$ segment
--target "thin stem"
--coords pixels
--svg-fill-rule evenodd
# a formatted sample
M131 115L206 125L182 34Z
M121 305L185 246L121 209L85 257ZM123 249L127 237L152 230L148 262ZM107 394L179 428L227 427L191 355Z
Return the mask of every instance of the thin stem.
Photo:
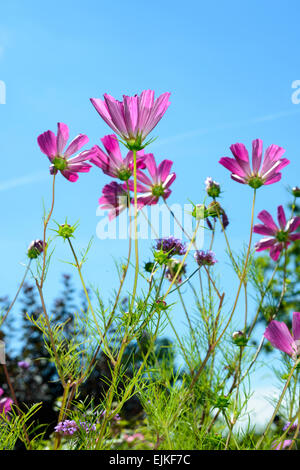
M105 347L105 350L111 361L115 366L116 362L109 349L105 339L101 331L93 308L91 302L81 271L81 264L78 259L72 244L70 240L70 238L67 239L73 255L78 272L84 291L88 304L89 310L91 311L99 336Z
M47 227L54 209L55 193L55 180L56 174L53 175L52 194L52 202L50 210L47 217L44 221L43 240L43 261L41 277L40 282L40 288L42 288L43 287L45 271L46 263L46 253L47 249L46 240L46 233Z
M200 355L200 353L196 339L195 333L193 328L192 323L190 318L186 307L181 293L180 288L178 288L178 293L183 309L189 325L190 331L196 347L199 355Z
M184 256L176 271L175 275L174 275L169 287L162 300L165 300L172 288L177 279L177 278L180 273L185 261L194 242L195 237L200 224L200 219L197 223L195 230L191 239L190 243Z
M43 295L43 291L36 279L36 283L37 287L40 297L47 327L50 341L53 353L54 353L55 361L57 369L58 374L62 383L63 387L65 387L65 383L62 369L58 355L52 331L49 317L47 311Z
M27 266L23 277L15 296L13 300L9 306L5 314L1 320L0 327L2 326L8 315L14 305L21 290L23 286L29 270L30 268L31 263L31 259L30 259Z
M10 379L6 364L2 364L2 365L6 379L12 398L17 410L18 415L22 418L22 415L18 402L14 389L14 388ZM31 444L26 428L25 424L22 424L22 427L27 445L29 450L31 450Z
M134 172L134 225L135 247L135 270L134 283L130 310L132 311L133 309L136 294L138 278L139 270L139 260L138 247L137 224L137 217L138 213L137 200L137 164L136 160L137 158L137 154L136 150L133 150Z
M248 262L251 249L252 238L253 232L254 212L256 195L256 190L254 189L253 201L252 204L251 219L250 234L247 252L243 270L242 274L240 278L240 281L233 308L225 327L217 340L217 344L219 342L225 333L231 321L237 306L238 301L240 292L246 275Z
M69 379L68 381L65 387L64 386L64 391L63 395L62 402L58 419L58 423L62 421L63 421L66 409L66 405L71 382ZM56 433L54 444L54 449L52 450L56 450L59 448L60 442L60 437L59 433Z
M300 362L300 357L295 363L291 370L283 389L277 404L275 408L271 418L264 432L261 437L258 441L256 447L256 451L260 446L265 437L269 430L279 409L288 387L291 379L295 370Z

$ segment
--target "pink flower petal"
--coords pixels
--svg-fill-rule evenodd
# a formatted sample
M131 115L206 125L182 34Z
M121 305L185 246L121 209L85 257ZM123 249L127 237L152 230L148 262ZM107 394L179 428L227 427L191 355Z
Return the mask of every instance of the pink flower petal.
M276 239L273 237L267 237L269 238L265 238L256 243L255 247L256 251L262 251L270 248L276 243Z
M295 345L294 340L287 326L284 322L280 322L273 319L269 324L265 331L264 336L274 347L292 356L295 351Z
M116 134L120 134L119 130L112 121L110 113L106 104L105 101L102 100L98 98L91 98L90 100L93 105L99 114L102 118L112 129Z
M284 230L286 226L286 220L285 213L282 205L278 206L277 213L278 221L281 229Z
M274 230L262 224L256 224L253 228L253 232L259 234L268 236L269 235L274 235Z
M128 135L131 136L135 136L138 122L138 97L136 96L131 97L123 95L123 99L124 113L124 117Z
M120 148L118 139L116 135L112 134L113 135L108 135L104 136L101 140L104 146L110 157L113 161L115 164L119 166L123 162Z
M300 312L295 312L293 313L292 328L294 340L299 340L300 338Z
M72 172L68 170L64 170L60 172L62 173L62 175L71 182L75 182L77 181L79 176L78 175L76 172Z
M222 157L219 161L219 163L225 167L227 169L236 175L242 177L240 178L244 178L248 175L243 170L237 163L236 160L233 159L228 157Z
M173 164L173 161L169 160L163 160L159 165L157 171L158 177L161 182L164 182L169 175L170 173L171 168Z
M282 175L280 174L282 173L277 173L273 174L273 172L269 177L268 176L264 182L264 185L267 185L275 183L281 180Z
M283 248L282 244L278 243L275 243L270 249L270 257L275 261L277 261L280 255Z
M290 233L295 231L300 225L300 217L295 217L288 221L288 222L286 226L286 231L287 229Z
M148 154L148 155L147 159L145 163L149 173L151 176L155 184L158 183L158 174L156 162L153 154Z
M62 155L64 149L69 138L69 129L67 125L63 123L58 123L57 128L58 126L57 137L57 153L60 155Z
M111 96L107 94L104 94L105 103L106 103L111 119L115 126L118 131L117 133L125 137L129 137L127 131L127 129L124 117L124 110L123 103L120 102L116 100Z
M57 153L56 135L51 130L49 130L38 136L37 140L40 148L42 152L48 156L51 161L56 155Z
M264 210L260 212L257 217L268 227L273 230L274 235L275 234L278 232L278 228L273 219L270 213L265 210Z
M86 135L82 134L80 134L74 138L67 148L64 154L64 155L67 159L69 157L75 153L86 144L89 140L89 139Z
M243 174L248 177L250 176L252 172L250 166L249 161L249 157L248 152L244 144L240 143L232 144L230 148L235 158L237 163L242 170ZM237 174L241 176L239 172Z
M261 164L263 147L263 143L261 139L254 139L252 143L252 165L254 174L257 174L259 170Z

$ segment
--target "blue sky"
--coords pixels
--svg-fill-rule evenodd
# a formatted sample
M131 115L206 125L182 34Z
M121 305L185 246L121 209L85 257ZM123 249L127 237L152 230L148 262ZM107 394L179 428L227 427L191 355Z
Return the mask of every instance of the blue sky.
M165 158L173 160L177 176L169 203L202 202L204 195L204 180L208 175L220 182L223 192L222 202L230 217L228 232L234 249L238 251L247 239L252 192L250 188L231 181L228 171L217 163L221 156L230 156L229 148L232 143L243 142L249 149L254 138L262 138L265 148L273 143L284 147L291 164L283 170L282 182L259 190L256 213L264 208L275 214L278 205L288 201L286 186L299 185L300 155L300 106L292 103L292 81L299 79L299 2L291 0L287 4L277 0L225 1L156 1L101 1L53 0L48 8L37 1L14 0L1 5L0 32L0 79L6 83L6 105L0 105L0 146L1 164L0 187L1 233L1 295L14 293L23 272L24 253L31 240L42 236L43 200L49 208L51 187L47 158L40 152L36 140L39 134L49 129L55 130L58 121L68 124L71 137L83 132L89 136L91 145L98 143L100 138L111 131L91 105L89 97L101 97L106 92L118 98L125 94L131 95L149 88L159 93L171 91L171 106L153 133L158 139L149 149L159 161ZM75 247L84 248L92 235L95 239L85 269L86 277L108 298L112 292L115 278L114 259L126 253L126 241L99 240L96 236L97 203L102 187L110 181L97 167L88 174L83 174L75 185L58 177L54 220L63 221L67 215L70 223L81 220ZM60 285L60 274L71 270L60 259L71 260L62 242L57 242L57 251L47 279L46 292L51 301ZM219 236L214 244L221 271L230 273L225 263L223 239ZM151 242L141 242L142 259L147 260L150 255ZM231 278L220 275L225 287L231 286ZM176 324L182 323L182 313L175 310Z

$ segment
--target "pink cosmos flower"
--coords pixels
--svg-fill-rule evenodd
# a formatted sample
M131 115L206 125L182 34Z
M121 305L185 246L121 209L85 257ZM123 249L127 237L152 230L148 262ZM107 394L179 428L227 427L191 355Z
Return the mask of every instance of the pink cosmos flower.
M12 399L7 397L2 397L4 398L0 398L0 415L3 413L6 415L11 409L11 405L13 404L13 400ZM0 397L4 394L4 392L2 388L0 386Z
M147 154L147 159L145 160L145 164L150 175L151 179L144 173L140 171L137 171L137 180L143 184L137 184L137 191L143 194L137 198L138 206L142 207L146 205L152 205L157 204L160 197L167 199L171 193L170 186L176 178L176 174L170 172L173 162L169 160L164 160L157 166L153 154ZM134 182L130 179L128 182L130 190L134 190Z
M122 185L114 181L106 185L105 185L102 191L102 197L98 200L102 210L109 210L109 220L111 220L117 216L125 209L128 207L128 196L126 191Z
M267 327L264 336L274 347L286 353L291 356L293 360L297 360L297 357L300 353L300 312L293 312L292 329L292 335L287 326L284 322L280 322L275 320L272 320Z
M94 146L95 154L91 157L90 161L102 169L104 173L111 177L118 178L123 181L127 181L133 174L133 152L129 151L123 160L118 140L116 134L104 136L101 140L107 152L107 154L98 146ZM148 157L144 155L144 151L142 150L137 152L137 168L144 169L145 165L144 160Z
M265 209L258 214L258 217L264 224L256 224L253 229L254 232L260 234L268 236L260 240L255 246L256 251L262 251L270 248L270 256L276 262L282 250L286 248L291 242L300 239L300 233L293 233L300 225L300 217L295 217L287 221L283 207L279 206L277 210L279 227L275 223L271 215Z
M51 163L50 170L50 174L56 174L59 170L63 176L71 182L77 181L78 177L78 172L89 172L91 166L87 162L95 152L93 149L84 151L72 158L69 158L73 155L86 144L89 140L86 135L80 134L72 140L68 147L64 150L69 137L69 129L67 125L63 123L58 123L57 137L51 130L49 130L38 136L37 141L42 152L47 155Z
M140 96L136 95L132 97L123 95L123 101L118 101L108 94L104 94L104 100L96 98L91 98L92 104L103 119L113 130L113 131L124 139L131 150L141 150L143 142L146 137L158 123L163 116L170 104L169 99L170 93L164 93L154 100L154 91L150 90L144 90Z
M231 178L240 183L249 185L255 189L263 185L272 184L279 181L282 175L281 175L280 171L291 162L285 158L281 158L285 151L283 148L273 144L266 149L264 157L262 159L263 151L263 143L261 139L255 139L252 143L252 170L250 166L249 155L247 150L243 143L237 143L231 146L230 148L234 158L222 157L219 162L222 165L230 171L231 171Z

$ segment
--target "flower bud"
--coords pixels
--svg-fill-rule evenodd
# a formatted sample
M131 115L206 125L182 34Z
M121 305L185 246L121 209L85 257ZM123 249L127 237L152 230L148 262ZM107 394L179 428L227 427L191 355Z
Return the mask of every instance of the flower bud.
M224 211L223 210L221 206L217 201L213 201L208 205L207 210L208 215L212 217L217 217L223 214Z
M295 195L293 196L297 198L300 197L300 187L293 187L292 190L292 194Z
M199 204L195 205L192 212L192 216L197 220L201 220L206 218L208 214L206 208L204 204Z
M214 198L218 197L220 195L220 191L221 192L219 183L215 182L211 177L207 177L205 181L206 189L207 194L211 197Z
M156 301L156 309L159 310L166 310L168 308L167 304L164 300L160 299L159 299L157 300Z
M31 242L28 248L27 253L28 258L33 259L37 258L43 251L43 248L44 244L42 240L35 240Z
M151 261L147 262L144 265L144 270L149 273L151 274L153 270L155 263L153 262L149 262Z
M241 346L246 346L248 341L245 335L242 331L237 331L232 334L232 339L234 343L238 346L243 347Z
M72 237L75 230L75 227L73 227L70 225L66 223L64 224L59 226L58 231L58 235L64 238L65 239L71 238Z

